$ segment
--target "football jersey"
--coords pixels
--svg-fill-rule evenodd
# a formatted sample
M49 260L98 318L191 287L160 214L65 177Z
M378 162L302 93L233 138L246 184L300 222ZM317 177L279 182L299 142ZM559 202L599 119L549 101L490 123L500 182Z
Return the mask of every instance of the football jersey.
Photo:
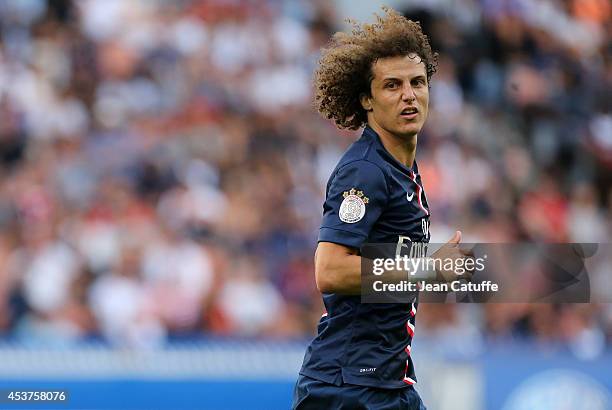
M409 242L428 242L430 213L416 162L409 168L395 159L384 147L377 133L371 127L366 127L361 137L348 148L329 178L318 241L335 243L357 249L368 243L396 244L409 238ZM326 311L318 323L318 334L308 347L300 373L325 382L337 385L345 383L383 388L399 388L417 383L411 356L411 344L414 333L418 301L416 297L409 303L362 303L360 295L322 294Z

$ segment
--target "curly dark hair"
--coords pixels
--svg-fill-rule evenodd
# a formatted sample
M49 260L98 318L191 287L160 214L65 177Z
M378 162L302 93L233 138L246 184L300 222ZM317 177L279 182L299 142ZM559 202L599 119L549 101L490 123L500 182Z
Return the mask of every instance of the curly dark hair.
M419 56L426 66L428 84L437 67L437 53L432 52L428 38L423 32L419 23L407 19L395 11L387 7L383 7L386 16L376 15L376 23L360 25L352 20L353 29L351 33L339 32L334 35L328 47L324 48L314 77L314 101L316 109L327 119L333 119L338 127L355 130L367 124L367 115L360 103L360 96L363 92L370 96L370 86L373 78L372 66L380 58L409 55L413 53Z

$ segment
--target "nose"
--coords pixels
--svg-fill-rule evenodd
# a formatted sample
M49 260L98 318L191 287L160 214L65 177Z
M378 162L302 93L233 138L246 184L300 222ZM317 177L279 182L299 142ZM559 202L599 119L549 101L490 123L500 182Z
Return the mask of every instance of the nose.
M410 102L416 100L416 96L414 90L411 85L407 84L404 88L401 96L403 101Z

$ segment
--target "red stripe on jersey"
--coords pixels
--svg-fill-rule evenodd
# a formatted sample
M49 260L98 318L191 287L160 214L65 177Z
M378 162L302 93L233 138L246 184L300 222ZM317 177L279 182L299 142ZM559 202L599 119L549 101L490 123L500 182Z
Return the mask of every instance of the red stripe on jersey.
M411 338L412 337L414 336L414 325L413 325L409 322L407 322L406 325L407 330Z
M414 385L416 382L410 378L406 377L403 380L403 382L409 385Z
M412 171L410 171L410 177L417 187L417 197L418 203L421 208L425 213L427 215L429 215L429 211L423 206L422 199L421 200L422 189L420 185L417 182L415 173Z

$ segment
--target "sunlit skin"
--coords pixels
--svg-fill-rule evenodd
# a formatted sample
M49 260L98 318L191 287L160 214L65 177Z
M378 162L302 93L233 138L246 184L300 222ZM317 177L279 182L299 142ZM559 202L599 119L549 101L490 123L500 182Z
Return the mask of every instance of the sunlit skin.
M407 166L411 167L415 157L417 141L417 137L427 118L429 99L429 90L425 65L417 55L411 54L407 56L390 57L377 60L372 67L373 77L371 84L371 95L362 94L360 100L362 107L367 111L368 125L378 133L385 148L399 161ZM404 110L416 108L416 113L406 114Z

